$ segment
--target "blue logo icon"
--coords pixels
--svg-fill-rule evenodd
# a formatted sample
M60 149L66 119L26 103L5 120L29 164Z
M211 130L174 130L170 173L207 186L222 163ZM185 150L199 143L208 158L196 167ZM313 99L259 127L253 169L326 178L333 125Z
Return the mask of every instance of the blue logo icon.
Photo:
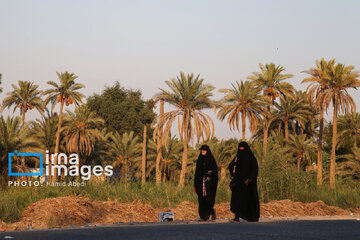
M8 172L9 176L42 176L43 174L43 154L41 153L18 153L17 149L16 151L15 149L14 153L8 153ZM14 157L16 155L20 157L39 157L40 162L39 166L40 168L40 172L32 173L27 172L23 173L13 173L11 169L12 169L11 164L12 157Z

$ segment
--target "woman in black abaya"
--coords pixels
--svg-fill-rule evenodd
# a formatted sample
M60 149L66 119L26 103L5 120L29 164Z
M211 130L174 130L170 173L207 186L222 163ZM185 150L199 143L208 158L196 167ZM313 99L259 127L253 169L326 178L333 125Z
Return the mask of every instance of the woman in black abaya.
M205 221L209 219L211 214L212 221L216 219L216 214L214 208L217 187L218 179L218 170L216 162L211 152L210 148L206 145L202 145L200 149L200 153L197 161L195 174L194 185L194 189L198 196L199 208L199 214L201 219Z
M239 221L239 217L247 221L258 221L260 209L259 200L257 189L257 184L258 166L257 161L255 157L250 148L246 142L241 142L238 146L236 157L232 161L229 165L229 169L232 180L230 184L230 187L232 191L231 204L231 210L235 215L234 221Z

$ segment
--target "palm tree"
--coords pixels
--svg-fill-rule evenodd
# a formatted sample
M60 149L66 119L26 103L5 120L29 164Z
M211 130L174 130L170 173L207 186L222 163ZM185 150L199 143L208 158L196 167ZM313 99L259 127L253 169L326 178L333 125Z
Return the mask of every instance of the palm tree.
M160 171L162 175L162 181L164 182L169 179L171 175L175 175L174 172L181 169L181 162L181 158L183 150L183 143L173 136L174 137L167 136L166 149L165 147L161 148L161 153L162 157L160 167ZM147 171L147 175L150 175L156 168L156 162L157 152L157 144L153 141L149 141L149 152L148 156L150 161L148 167Z
M360 113L354 113L352 114L346 114L342 116L339 117L338 128L342 129L339 133L338 146L345 146L346 142L352 141L353 147L354 148L358 147L358 143L360 140Z
M356 179L360 179L360 148L356 147L352 149L351 153L340 156L339 157L344 159L346 160L342 162L338 165L337 170L338 170L340 174L342 174L346 176L349 176Z
M333 65L335 60L333 59L328 62L322 58L320 61L316 60L316 68L312 68L303 72L307 73L311 76L304 79L301 83L310 83L306 90L308 97L309 101L313 102L311 101L318 99L320 94L328 87L328 80L327 71L328 65ZM317 157L317 184L322 186L322 154L324 123L324 106L317 101L315 101L319 104L315 104L315 108L316 107L320 113L319 126L318 144Z
M162 137L166 137L164 136L163 135L163 127L161 127L159 126L154 134L156 135L157 147L156 153L157 151L156 161L155 180L157 185L159 185L161 182L161 175L160 164L161 164L163 148L162 143ZM164 102L161 98L160 101L160 111L159 118L161 119L164 113Z
M170 91L160 89L161 92L155 96L155 102L162 100L175 108L174 110L164 113L163 116L159 116L154 120L153 125L156 124L155 133L164 127L163 134L164 136L168 136L174 121L178 119L178 130L181 140L184 140L184 149L182 159L182 164L179 184L179 188L184 186L188 155L188 143L194 139L195 134L199 142L201 138L207 139L214 134L214 124L211 118L202 111L211 108L215 109L215 105L210 98L214 87L208 84L203 84L204 79L200 79L200 75L195 76L192 74L185 75L182 71L179 77L171 79L171 81L166 81L166 83L170 89ZM163 136L163 142L166 142L166 138Z
M8 153L11 153L17 150L20 152L31 152L38 147L37 142L31 137L28 125L22 125L21 122L22 122L20 117L14 117L5 119L2 115L0 118L0 167L1 175L8 177L7 170L8 172ZM26 169L24 160L21 165L14 163L11 165L21 171L25 171Z
M270 121L278 121L284 125L285 135L285 140L288 140L289 136L289 123L293 124L293 128L296 128L292 121L296 121L304 128L310 116L312 116L312 112L309 105L301 99L297 98L298 99L287 98L289 97L280 96L280 103L275 102L273 103L275 107L275 111L271 114L272 116Z
M267 110L265 106L268 104L266 97L259 94L261 90L252 83L248 81L243 82L243 81L240 82L236 81L236 86L232 83L232 89L220 89L219 91L225 94L224 98L221 100L221 104L220 110L218 113L218 118L223 121L227 115L228 117L227 123L229 124L231 130L236 128L239 130L239 117L241 114L242 124L242 140L245 141L246 118L248 118L249 123L251 131L253 132L257 129L257 125L261 115L265 115Z
M25 122L25 115L28 110L35 108L43 115L42 99L40 98L41 92L38 88L38 85L34 85L33 82L18 80L18 86L11 84L14 90L8 93L6 98L2 102L1 113L6 107L9 108L14 105L13 113L18 107L22 116L22 126Z
M253 72L253 75L249 76L248 79L254 82L256 86L263 90L263 95L268 97L273 103L279 95L279 94L290 97L294 97L294 87L290 84L283 81L294 76L291 74L283 74L285 68L279 65L277 66L273 63L264 65L260 64L259 65L261 72ZM267 143L268 133L270 125L269 123L270 115L265 115L264 127L263 144L264 152L264 156L266 156L267 148ZM271 107L272 106L268 105L268 113L272 112L271 111Z
M87 106L80 106L75 108L74 112L67 110L67 115L64 120L64 127L61 129L64 134L64 138L68 152L76 152L79 156L89 156L94 148L97 139L101 139L104 137L98 129L104 124L104 120L96 115L94 111L90 111Z
M302 134L298 135L290 135L284 150L286 150L288 154L292 156L296 156L297 163L297 167L298 171L300 171L300 167L301 161L305 156L307 159L311 159L310 157L310 153L316 151L316 145L312 143L312 139L307 139L305 134Z
M347 66L339 63L335 65L335 61L327 66L327 87L319 95L317 99L317 105L323 105L325 109L328 109L331 103L333 107L333 128L332 145L332 149L330 163L330 186L332 189L335 188L335 167L336 153L335 153L337 141L337 117L339 112L341 111L346 113L349 109L352 113L356 111L356 105L353 99L346 89L351 88L355 88L360 86L359 73L358 71L353 71L354 67L352 66Z
M141 160L141 155L142 147L138 136L134 136L134 132L127 133L127 132L121 135L116 131L107 135L108 142L106 143L107 147L107 151L104 153L108 156L113 159L113 167L120 166L121 170L121 178L125 184L128 178L128 167L134 162Z
M31 135L38 144L41 151L46 152L44 151L48 150L51 152L53 152L55 148L55 144L56 134L57 130L58 118L56 114L48 114L48 116L43 118L44 119L35 119L37 120L31 122Z
M44 92L44 95L47 95L43 105L44 109L49 102L52 104L52 111L55 107L56 103L60 103L59 117L58 122L58 130L56 136L55 152L56 156L55 165L57 161L57 154L59 153L60 135L62 121L62 117L64 105L68 106L73 103L77 106L84 103L80 100L85 96L82 93L78 92L79 89L84 88L84 85L75 82L77 76L73 73L66 72L61 73L57 72L57 74L60 84L53 81L46 82L53 87ZM56 181L56 176L53 180Z

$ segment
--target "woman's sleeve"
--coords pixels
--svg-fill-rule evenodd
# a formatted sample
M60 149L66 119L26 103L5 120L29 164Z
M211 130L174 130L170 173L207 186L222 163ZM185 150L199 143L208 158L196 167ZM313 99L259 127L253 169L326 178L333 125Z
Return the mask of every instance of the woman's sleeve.
M235 162L236 161L232 160L229 165L228 168L230 172L230 175L233 176L234 175L233 170L234 170Z
M251 160L251 164L250 177L251 181L256 181L258 174L258 166L257 159L254 157L256 156L252 156Z
M199 184L200 173L199 172L199 160L197 160L195 173L194 180L194 187L197 187Z

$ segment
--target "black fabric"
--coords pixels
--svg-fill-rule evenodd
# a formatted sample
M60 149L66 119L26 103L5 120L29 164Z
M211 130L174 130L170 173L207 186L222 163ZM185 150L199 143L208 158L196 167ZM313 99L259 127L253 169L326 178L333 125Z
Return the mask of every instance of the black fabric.
M194 184L195 189L198 196L199 208L199 214L201 218L205 220L209 219L210 215L214 214L214 208L217 187L218 181L218 170L217 165L215 159L212 154L210 148L206 145L204 145L200 148L207 151L206 155L199 154L198 159L196 165ZM209 179L205 182L206 192L206 196L203 196L203 178ZM211 173L208 172L211 171Z
M232 211L235 215L240 217L245 220L250 221L258 221L260 213L260 209L259 200L257 189L258 163L256 159L250 148L246 142L241 142L238 147L238 150L236 156L229 165L229 169L233 184L231 202L230 206ZM250 182L246 187L245 182L248 178ZM239 149L241 146L245 148L243 151Z

